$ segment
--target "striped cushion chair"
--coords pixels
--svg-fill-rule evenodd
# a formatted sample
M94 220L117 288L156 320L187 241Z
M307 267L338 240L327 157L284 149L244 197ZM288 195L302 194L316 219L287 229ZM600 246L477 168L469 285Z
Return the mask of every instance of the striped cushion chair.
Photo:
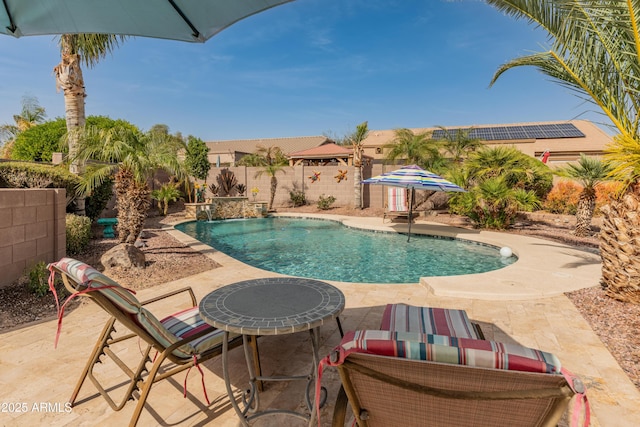
M190 286L143 302L138 301L133 292L125 288L87 264L71 258L65 258L49 265L51 291L56 292L53 283L55 274L60 274L67 289L72 294L58 311L58 332L55 339L57 343L65 306L72 299L78 296L88 297L111 315L104 327L79 379L70 400L73 405L86 378L89 378L114 411L121 410L134 396L134 392L140 391L137 405L130 422L131 427L137 423L152 385L156 382L195 366L202 372L198 364L220 354L222 350L223 331L206 324L200 316L195 296ZM116 404L107 391L114 386L102 386L94 374L93 369L103 354L108 355L129 378L128 387L121 401ZM128 365L108 347L137 337L147 344L136 367L122 368ZM190 306L161 320L155 317L145 306L180 294L188 294ZM116 335L116 322L126 327L130 333ZM235 347L243 342L240 336L232 336L228 344ZM150 355L153 348L157 351L156 356ZM256 343L252 342L253 350L257 352ZM261 372L258 364L256 372ZM205 398L209 403L205 388ZM153 364L148 370L148 363Z
M409 201L407 195L407 190L404 188L391 187L387 189L387 198L385 202L385 210L383 216L383 222L388 216L391 220L406 219L408 222L409 210ZM413 215L416 216L415 212Z
M574 426L589 424L589 411L584 387L580 381L562 368L558 359L549 353L513 344L506 344L483 340L415 333L373 330L348 332L339 346L326 357L321 365L330 365L338 368L342 383L334 411L333 426L343 426L349 412L360 427L371 426L465 426L556 426L574 396L576 403L571 421Z
M400 303L398 304L389 304L385 307L380 328L381 330L403 332L414 332L424 334L441 335L462 338L485 339L479 325L470 321L467 314L464 310L447 309L415 306Z

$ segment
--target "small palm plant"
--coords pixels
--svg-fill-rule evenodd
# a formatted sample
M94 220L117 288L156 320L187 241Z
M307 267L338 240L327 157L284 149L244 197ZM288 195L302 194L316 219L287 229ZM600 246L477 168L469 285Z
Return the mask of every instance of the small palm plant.
M163 184L160 189L154 190L151 192L151 196L154 200L158 201L159 210L162 215L166 216L168 212L169 202L176 202L179 198L181 194L177 188L175 183L170 183Z
M237 164L245 166L254 166L262 168L256 172L255 177L258 178L264 174L270 177L270 195L268 209L270 212L272 210L278 183L276 175L279 172L286 173L285 168L288 164L288 159L280 147L274 146L266 147L262 146L258 146L256 152L242 158Z
M507 229L513 224L519 211L531 211L539 206L539 201L533 191L512 187L504 176L496 176L488 179L475 186L465 193L458 193L450 199L450 210L455 213L468 216L478 228L499 229Z
M612 170L611 165L593 157L589 157L582 153L577 164L570 164L555 171L555 173L561 176L571 178L579 182L583 187L580 194L576 214L576 225L574 233L577 236L586 236L591 234L591 223L594 213L596 205L596 188L607 179Z

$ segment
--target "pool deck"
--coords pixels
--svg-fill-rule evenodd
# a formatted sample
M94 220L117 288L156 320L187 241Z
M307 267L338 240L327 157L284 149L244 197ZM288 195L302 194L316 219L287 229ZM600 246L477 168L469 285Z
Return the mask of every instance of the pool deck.
M377 329L386 303L402 303L466 309L471 319L480 323L487 339L516 343L555 353L568 369L582 378L589 388L588 393L592 408L592 426L637 426L640 419L640 393L563 292L597 285L600 277L600 262L597 254L546 240L511 234L469 230L420 221L412 226L412 232L447 235L492 244L499 247L508 246L519 256L518 262L500 270L482 274L441 278L423 278L420 283L397 285L330 282L342 290L346 298L346 307L341 317L345 329ZM0 426L45 425L62 426L127 425L135 405L131 402L121 411L113 412L88 381L80 392L78 405L68 412L63 409L107 315L94 304L83 304L65 315L58 349L53 349L56 321L50 320L0 334L0 404L25 403L27 412L0 412ZM240 425L225 393L220 357L203 364L210 405L205 403L199 373L195 369L189 374L187 399L182 397L184 373L154 385L138 425L192 426L213 425L223 427ZM214 289L241 280L279 275L245 265L175 230L171 230L172 235L206 254L220 264L219 268L138 292L138 298L144 299L186 286L192 286L199 299ZM260 338L260 348L265 374L275 373L288 374L304 371L310 355L308 333ZM262 399L264 405L299 410L304 407L302 396L304 383L274 383L268 385ZM304 215L345 221L345 225L385 231L405 231L406 224L383 223L380 218L341 217L328 215ZM322 382L329 390L328 404L321 412L322 426L329 426L335 397L339 384L336 370L326 369ZM231 353L232 385L242 388L247 383L242 349L233 349ZM325 354L339 342L337 327L333 322L321 328L321 352ZM256 424L262 426L293 426L304 425L296 420L273 417ZM136 345L118 350L123 357L139 353ZM158 315L181 308L174 306L158 306ZM113 373L107 365L103 372Z

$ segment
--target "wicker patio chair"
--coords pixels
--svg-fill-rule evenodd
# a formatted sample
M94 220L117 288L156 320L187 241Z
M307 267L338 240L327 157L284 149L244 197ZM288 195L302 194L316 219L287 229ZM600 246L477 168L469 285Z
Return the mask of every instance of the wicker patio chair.
M101 307L111 316L102 330L76 385L69 402L73 406L84 382L88 377L113 410L119 411L139 393L137 405L130 420L129 426L136 425L153 384L199 364L222 353L223 332L205 323L199 315L197 302L191 287L183 288L140 303L131 292L85 263L69 258L65 258L48 266L51 272L50 285L55 274L60 274L68 291L72 293L70 299L76 296L88 297ZM122 384L102 385L93 371L103 355L110 357L129 379L127 387L120 402L115 402L110 395L116 389L122 388ZM159 320L148 310L145 306L181 294L188 294L190 307ZM135 367L131 367L109 347L132 339L137 353L140 340L146 344L140 351L142 357ZM242 344L242 336L232 336L229 345L234 347ZM64 309L64 304L59 311L57 342ZM115 332L119 324L129 330L124 334ZM260 373L259 358L254 356L256 372ZM253 350L257 356L257 344L252 340ZM153 348L157 353L154 357ZM205 388L204 393L208 403Z
M565 412L573 396L578 394L573 420L576 426L580 420L584 426L589 425L589 412L584 387L580 381L562 370L556 357L548 353L519 346L502 344L489 341L390 331L356 331L347 333L341 344L325 360L326 364L337 366L342 384L334 410L333 426L344 426L346 418L353 417L359 427L428 426L432 427L513 426L555 426ZM581 403L585 409L582 417Z

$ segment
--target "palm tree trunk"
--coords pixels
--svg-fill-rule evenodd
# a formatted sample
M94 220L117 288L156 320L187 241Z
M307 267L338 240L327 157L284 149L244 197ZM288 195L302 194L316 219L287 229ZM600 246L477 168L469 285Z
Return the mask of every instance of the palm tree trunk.
M354 170L354 209L362 209L362 186L361 182L362 180L362 167L355 167Z
M361 185L362 177L362 148L361 143L357 144L354 144L354 157L353 161L354 167L354 209L362 209L362 183Z
M273 204L275 197L277 186L277 178L274 176L271 177L270 186L270 197L268 209L269 211L273 210Z
M609 296L622 301L640 304L640 216L638 212L640 207L640 183L635 182L621 198L612 201L602 208L604 218L600 236L600 252L602 260L602 284Z
M579 200L576 213L576 225L574 233L577 236L583 237L591 234L591 223L596 204L596 197L595 190L588 191L586 188L581 194Z
M84 173L84 164L77 160L76 156L80 135L78 131L85 126L85 104L84 99L86 95L79 55L72 52L71 41L72 35L65 34L61 36L61 62L54 69L54 73L56 77L56 85L58 90L62 89L64 94L66 123L67 127L69 155L71 162L69 169L71 173L78 175ZM84 215L84 198L78 198L76 201L76 213Z
M115 183L116 202L118 211L117 215L118 223L117 227L118 231L118 238L121 243L128 243L133 244L143 230L147 212L150 206L149 195L149 190L146 184L141 184L136 182L131 172L121 168L116 174Z

